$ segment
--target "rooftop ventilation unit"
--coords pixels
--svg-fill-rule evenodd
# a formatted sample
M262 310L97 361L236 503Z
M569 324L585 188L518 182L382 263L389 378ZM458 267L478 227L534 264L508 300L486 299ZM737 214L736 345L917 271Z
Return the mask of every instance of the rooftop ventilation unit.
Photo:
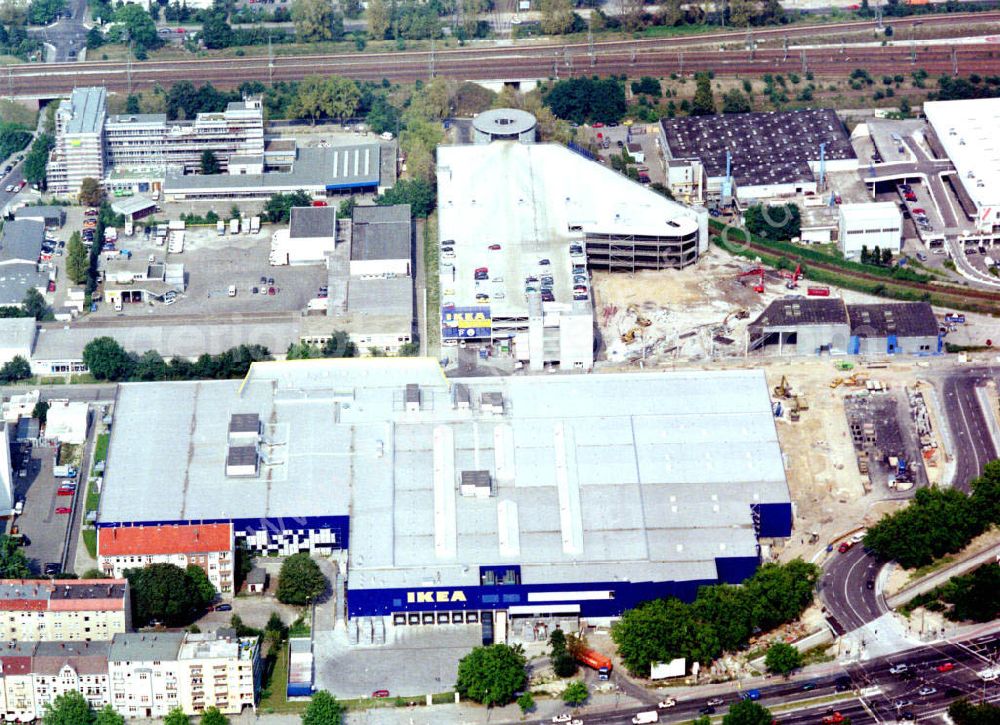
M466 384L455 384L454 391L454 396L455 408L459 410L469 410L471 406L471 394L469 388Z
M464 497L489 498L493 494L493 483L489 471L483 470L461 471L460 494Z
M407 413L420 412L421 396L419 385L415 384L407 384L405 388L405 409Z
M244 446L230 445L227 450L226 467L226 477L254 477L258 474L259 460L258 451L255 445Z
M500 392L485 392L481 394L481 408L484 413L502 414L504 406L503 394Z

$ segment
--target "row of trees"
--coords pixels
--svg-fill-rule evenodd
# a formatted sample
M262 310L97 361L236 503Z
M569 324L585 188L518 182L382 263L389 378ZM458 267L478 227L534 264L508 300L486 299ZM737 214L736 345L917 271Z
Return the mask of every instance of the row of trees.
M882 249L877 245L870 251L867 246L863 244L860 255L860 263L887 267L891 265L893 257L892 250L888 248Z
M1000 616L1000 564L991 563L980 567L970 574L954 577L943 585L915 598L908 604L908 608L919 606L935 611L941 611L951 621L988 622Z
M266 347L259 345L240 345L215 355L203 354L193 363L185 359L173 358L168 364L157 351L151 350L139 355L127 351L113 338L105 336L89 341L83 351L83 361L96 379L115 382L130 381L148 381L212 379L229 379L244 377L252 363L272 359Z
M46 176L49 153L55 144L54 137L46 132L37 136L23 162L22 171L25 180L31 184L44 185Z
M971 495L955 489L919 489L907 507L885 517L868 529L863 543L880 558L896 561L905 568L914 568L926 565L941 557L962 550L975 537L1000 520L1000 461L993 461L985 465L983 475L971 482Z
M629 671L637 675L649 676L651 662L668 661L680 657L704 663L713 661L726 651L733 651L746 644L754 632L769 631L782 624L795 620L812 601L819 572L817 566L798 560L784 564L766 564L740 586L721 584L700 588L694 602L688 604L674 598L652 600L626 612L612 628L612 637L618 647L620 657Z
M46 706L43 718L44 725L124 725L124 717L114 710L110 704L97 711L93 710L89 703L79 691L72 690L58 696ZM228 725L229 719L213 706L203 711L198 721L198 725ZM174 708L164 719L164 725L192 725L192 719L179 708ZM340 717L335 720L325 720L311 723L307 725L340 725Z

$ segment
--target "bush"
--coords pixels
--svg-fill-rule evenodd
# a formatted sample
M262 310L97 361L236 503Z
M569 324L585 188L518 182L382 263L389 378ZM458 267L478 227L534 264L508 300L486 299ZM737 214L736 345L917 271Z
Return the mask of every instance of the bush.
M520 647L513 647L503 644L495 644L490 646L476 647L460 661L455 689L463 696L487 706L504 705L514 700L516 694L524 689L527 683L525 668L526 660Z
M314 601L326 590L328 583L326 578L315 561L305 552L287 557L282 565L279 576L279 581L276 595L279 601L286 604L305 605Z

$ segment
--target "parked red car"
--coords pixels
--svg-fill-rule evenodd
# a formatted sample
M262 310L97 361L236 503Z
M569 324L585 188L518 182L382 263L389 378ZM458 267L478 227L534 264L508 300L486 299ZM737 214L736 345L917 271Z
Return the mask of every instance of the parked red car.
M71 512L71 508L69 507L58 507L54 510L56 514L70 514Z
M75 493L75 489L69 488L71 489L59 488L56 495L63 496L71 496Z
M387 698L390 694L388 690L381 689L383 690L377 690L372 693L372 698Z
M936 668L938 672L948 672L953 670L955 666L954 663L949 662L945 662L940 665Z
M843 541L838 548L839 553L845 553L851 549L853 545L853 543L849 541Z

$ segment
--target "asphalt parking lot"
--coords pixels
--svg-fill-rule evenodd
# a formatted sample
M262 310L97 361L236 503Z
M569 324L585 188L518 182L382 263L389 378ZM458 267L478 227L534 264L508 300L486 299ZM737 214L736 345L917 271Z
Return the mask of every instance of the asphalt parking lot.
M316 688L328 690L339 698L369 697L375 690L388 689L391 696L414 697L430 693L446 692L452 687L457 677L458 662L474 647L482 644L482 631L479 625L450 625L446 627L391 627L387 629L387 638L392 643L382 646L364 647L348 645L346 630L316 631L314 642Z
M187 288L172 306L159 303L128 305L121 313L106 305L101 305L95 316L114 317L126 315L151 317L157 314L215 316L236 313L268 313L304 310L308 302L327 281L327 273L324 265L271 267L268 260L273 227L265 225L258 234L219 235L214 228L199 227L186 229L184 249L181 253L167 253L167 247L156 245L154 236L147 241L141 231L130 237L119 238L118 250L126 249L140 259L152 256L158 261L184 264ZM261 277L274 280L274 295L260 293ZM228 295L229 285L235 285L237 290L235 298ZM102 264L109 258L106 252L102 257ZM258 287L258 294L251 293L254 287Z
M23 549L35 572L42 573L47 562L61 562L66 531L71 519L71 515L55 513L57 508L72 506L73 497L57 495L59 483L68 479L56 479L52 474L57 448L34 446L28 449L27 476L22 478L18 471L22 468L20 455L14 467L15 500L24 499L23 513L12 522L31 542Z

